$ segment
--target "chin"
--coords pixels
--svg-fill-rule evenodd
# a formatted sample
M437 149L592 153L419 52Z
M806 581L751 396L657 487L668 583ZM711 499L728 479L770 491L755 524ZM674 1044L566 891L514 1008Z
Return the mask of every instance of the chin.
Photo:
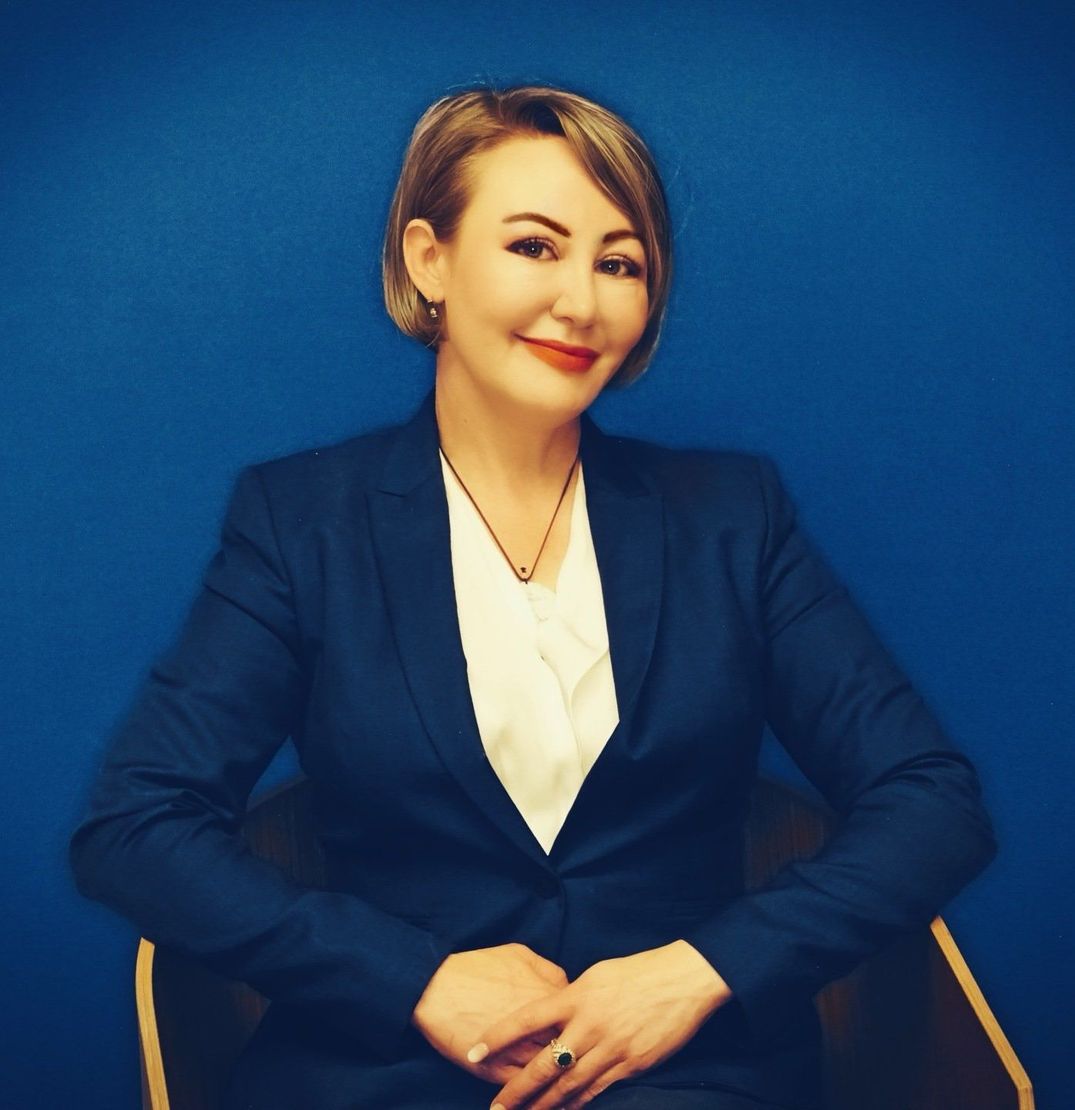
M520 403L528 407L569 419L586 409L600 392L604 380L591 376L592 372L570 375L551 370L548 376L538 374L527 387L516 394Z

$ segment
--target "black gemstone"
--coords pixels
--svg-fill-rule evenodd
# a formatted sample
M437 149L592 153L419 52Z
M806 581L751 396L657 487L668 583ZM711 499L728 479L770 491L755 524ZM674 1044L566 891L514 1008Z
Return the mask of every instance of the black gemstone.
M569 1066L573 1062L573 1058L571 1052L562 1052L557 1055L556 1060L557 1064L562 1068Z

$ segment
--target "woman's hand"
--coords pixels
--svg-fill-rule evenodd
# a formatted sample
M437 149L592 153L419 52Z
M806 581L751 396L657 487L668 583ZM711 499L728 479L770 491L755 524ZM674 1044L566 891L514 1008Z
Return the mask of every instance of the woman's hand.
M663 947L595 964L563 990L526 1006L485 1030L467 1058L497 1070L503 1067L504 1053L523 1043L531 1046L543 1037L547 1045L524 1068L515 1072L493 1100L493 1106L511 1110L524 1106L531 1110L577 1110L617 1081L650 1069L680 1049L715 1010L731 998L732 991L712 967L687 941L679 940ZM561 1070L547 1046L549 1030L577 1056L575 1064Z
M515 943L451 954L444 960L427 985L413 1012L412 1022L435 1049L458 1066L489 1081L503 1085L536 1055L545 1050L555 1031L536 1028L531 1034L522 1034L485 1066L480 1068L467 1059L466 1052L495 1023L528 1004L556 993L567 985L567 976L559 966L533 952L525 945Z

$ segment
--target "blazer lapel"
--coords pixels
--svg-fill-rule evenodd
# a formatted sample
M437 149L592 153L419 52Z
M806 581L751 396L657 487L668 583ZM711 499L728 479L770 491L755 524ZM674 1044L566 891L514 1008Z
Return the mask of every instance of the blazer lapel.
M387 606L405 676L420 718L446 767L489 820L527 854L544 861L546 856L486 759L473 709L459 629L453 581L448 510L438 452L439 446L433 394L431 390L414 417L396 431L378 489L368 494L374 542Z
M620 723L601 756L612 750L636 702L652 654L660 610L664 569L663 499L647 475L638 466L629 441L604 434L586 413L582 414L580 453L585 476L588 517L600 574Z
M444 764L487 817L525 853L544 862L547 858L486 758L473 709L459 629L452 570L449 516L439 457L434 392L430 391L414 417L395 432L378 488L367 495L381 579L404 672L419 715ZM661 498L632 466L625 443L601 432L587 414L582 414L580 452L585 475L589 518L601 578L620 721L594 769L599 768L622 738L652 652L660 606L663 548Z
M665 567L665 532L662 496L638 459L638 452L629 441L603 433L585 413L582 417L581 455L585 474L588 515L601 581L619 721L586 778L553 845L549 860L558 868L577 861L582 844L573 830L585 833L592 800L607 808L607 792L616 792L620 773L634 773L638 745L644 741L633 728L633 716L653 653L661 608ZM601 846L586 836L585 853L600 852Z

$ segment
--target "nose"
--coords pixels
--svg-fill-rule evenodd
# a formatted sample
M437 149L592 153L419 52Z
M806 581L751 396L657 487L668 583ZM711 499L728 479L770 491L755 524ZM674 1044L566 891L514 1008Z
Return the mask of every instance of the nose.
M557 298L552 308L552 314L556 319L571 323L577 327L587 327L593 323L597 310L597 293L594 270L588 265L577 266L564 263L559 267L560 285Z

